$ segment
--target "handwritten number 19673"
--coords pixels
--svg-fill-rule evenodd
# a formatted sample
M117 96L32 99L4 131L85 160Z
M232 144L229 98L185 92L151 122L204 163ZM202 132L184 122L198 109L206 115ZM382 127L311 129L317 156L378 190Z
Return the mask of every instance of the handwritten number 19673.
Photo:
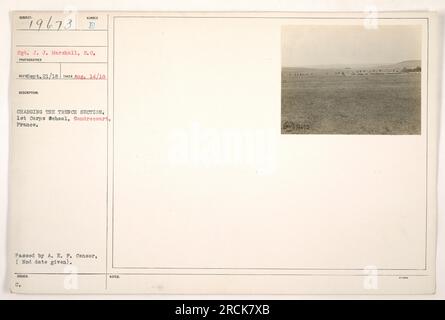
M34 19L30 20L29 24L28 29L33 30L37 30L39 31L46 28L46 30L56 30L58 31L62 29L67 30L72 28L73 23L72 19L66 19L65 21L61 20L53 20L53 16L50 16L47 20L41 19L42 18L35 20Z

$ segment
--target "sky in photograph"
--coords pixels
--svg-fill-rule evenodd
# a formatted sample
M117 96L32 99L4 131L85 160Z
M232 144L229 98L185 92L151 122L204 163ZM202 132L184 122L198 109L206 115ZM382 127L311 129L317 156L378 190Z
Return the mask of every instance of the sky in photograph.
M396 63L407 60L421 60L421 26L381 26L377 29L367 29L362 26L303 26L282 26L282 67L298 67L344 65L385 64Z

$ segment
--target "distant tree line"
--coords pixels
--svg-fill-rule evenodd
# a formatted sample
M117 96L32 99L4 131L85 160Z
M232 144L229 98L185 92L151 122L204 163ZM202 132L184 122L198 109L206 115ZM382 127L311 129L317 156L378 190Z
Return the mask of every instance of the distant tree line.
M419 66L418 66L414 68L409 68L405 67L400 71L402 72L419 72L421 71L421 67Z

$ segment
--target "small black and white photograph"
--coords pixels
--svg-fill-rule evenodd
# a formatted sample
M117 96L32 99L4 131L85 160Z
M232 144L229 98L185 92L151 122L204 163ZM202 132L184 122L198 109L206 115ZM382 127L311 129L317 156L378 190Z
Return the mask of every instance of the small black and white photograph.
M281 134L358 134L371 135L421 135L421 72L422 38L421 27L416 25L381 25L374 28L367 28L362 25L285 25L281 31L282 64L281 75Z

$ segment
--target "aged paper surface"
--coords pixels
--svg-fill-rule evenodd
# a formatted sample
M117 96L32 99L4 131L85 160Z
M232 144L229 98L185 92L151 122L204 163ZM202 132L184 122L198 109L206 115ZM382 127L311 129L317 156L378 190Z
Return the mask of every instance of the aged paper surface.
M434 293L435 287L437 96L437 17L430 13L380 13L376 16L357 13L235 13L78 12L12 12L11 19L13 33L11 71L10 243L9 263L13 293L238 293L261 294L324 293Z

